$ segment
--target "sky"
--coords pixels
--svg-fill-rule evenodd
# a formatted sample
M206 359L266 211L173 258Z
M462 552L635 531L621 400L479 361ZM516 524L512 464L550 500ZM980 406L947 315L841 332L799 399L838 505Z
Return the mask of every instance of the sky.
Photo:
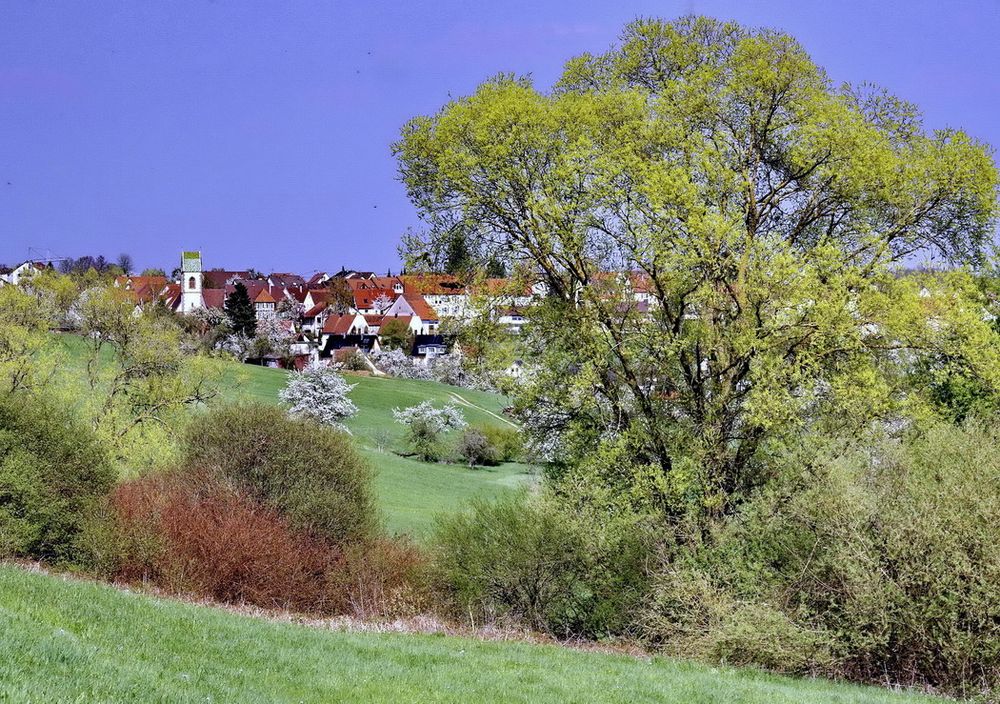
M693 13L783 29L796 37L835 82L875 82L922 107L927 128L960 127L983 141L1000 147L1000 0L766 0L673 0L645 1L527 0L518 2L281 0L260 3L232 0L194 2L5 0L0 5L0 263L15 264L37 251L63 256L130 254L138 267L176 267L183 249L201 249L206 267L305 272L340 269L398 270L398 237L419 222L398 178L390 146L409 117L433 112L499 71L531 75L539 88L549 88L571 56L608 49L627 22L639 16L671 18Z

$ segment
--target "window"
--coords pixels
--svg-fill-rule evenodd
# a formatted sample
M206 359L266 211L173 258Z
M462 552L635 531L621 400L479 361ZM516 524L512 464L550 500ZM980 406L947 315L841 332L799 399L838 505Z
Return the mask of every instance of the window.
M188 281L188 288L191 289L195 289L196 287L196 278L193 276L191 276Z

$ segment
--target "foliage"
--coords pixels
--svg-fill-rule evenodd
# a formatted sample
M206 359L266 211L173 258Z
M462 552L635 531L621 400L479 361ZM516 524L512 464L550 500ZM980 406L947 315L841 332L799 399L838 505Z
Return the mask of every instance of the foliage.
M290 405L289 415L312 419L321 424L346 431L343 420L356 414L358 408L347 396L354 387L346 382L343 377L332 368L314 364L299 372L292 372L287 385L279 394L281 401Z
M234 334L252 338L255 334L257 326L256 311L245 286L242 282L236 281L234 291L225 299L224 308Z
M430 230L409 256L450 247L458 235L479 266L494 257L525 263L550 291L531 316L539 371L517 402L523 408L549 404L566 420L558 431L573 463L608 445L628 448L632 462L659 473L653 486L681 488L653 498L671 518L695 509L710 517L730 514L766 480L765 448L826 417L847 418L857 430L873 420L897 420L910 396L899 386L901 372L929 353L959 360L992 390L999 375L993 357L975 358L990 346L963 347L939 329L952 329L951 320L931 324L916 286L891 274L891 266L915 255L940 255L956 262L978 263L994 230L998 173L986 147L959 130L926 131L914 107L881 92L836 86L792 38L775 31L692 17L675 21L639 20L626 27L620 44L605 53L572 59L554 90L540 93L527 80L503 76L482 85L472 96L449 101L436 115L412 119L395 147L403 181ZM975 321L938 296L929 304L973 327L965 339L983 340L986 321Z
M521 430L511 427L502 427L494 425L490 425L479 428L494 450L496 460L500 462L515 462L522 461L524 453L524 442Z
M47 297L37 297L15 286L0 286L0 392L13 392L33 389L45 384L55 371L56 361L46 354L45 348L48 342L48 329L52 320L53 309Z
M444 593L458 615L469 616L476 620L513 619L534 628L564 637L577 636L595 637L626 632L648 584L644 565L650 554L646 531L637 524L605 520L591 524L546 499L519 494L492 502L474 501L466 512L442 518L435 539L439 576Z
M962 427L939 425L909 442L873 439L859 444L823 440L785 456L780 477L701 547L681 550L662 569L646 611L646 635L670 650L790 672L825 671L858 679L928 685L965 696L996 688L1000 679L1000 629L997 625L1000 542L1000 454L997 427L970 423ZM774 630L749 638L749 631L766 623Z
M359 350L355 349L345 356L341 362L343 369L350 371L368 371L369 367L363 353Z
M458 456L468 463L469 467L473 467L477 465L487 465L496 464L498 460L498 451L483 432L476 428L469 428L461 435L456 446L456 452Z
M180 323L194 340L196 349L205 352L211 352L218 349L222 349L232 335L232 330L229 324L229 320L224 312L216 308L202 307L194 310L180 317ZM243 349L238 346L230 344L230 351Z
M194 594L225 602L323 612L326 604L325 574L338 555L308 535L293 529L280 513L233 488L196 474L162 473L124 483L116 489L107 506L104 521L90 524L86 542L93 564L105 577L128 582L151 582L171 592Z
M277 317L267 317L257 322L255 344L252 356L259 357L270 354L288 360L291 356L291 346L297 338L297 334L294 328L288 324L287 320Z
M132 256L126 253L122 253L117 257L116 265L124 275L131 275L134 268Z
M371 470L354 448L350 438L344 434L311 422L287 418L280 408L255 404L239 404L220 407L197 418L188 429L184 446L185 464L188 468L205 471L225 482L229 482L256 499L268 503L289 519L293 527L319 535L336 543L359 539L374 531L376 520L371 485Z
M440 409L435 409L430 401L424 401L419 404L402 410L397 408L393 409L393 416L396 421L406 426L408 443L413 452L423 461L437 461L443 453L440 443L441 434L449 430L464 428L467 424L460 409L450 402Z
M174 319L149 312L139 313L126 292L112 287L96 287L83 292L77 305L82 334L86 335L89 349L85 376L88 393L85 403L85 410L93 425L120 460L146 441L142 434L153 428L168 429L174 416L191 406L200 405L214 398L218 392L218 368L212 361L201 357L185 355L181 349L179 328Z
M0 555L59 561L72 560L75 556L75 543L83 521L90 510L111 488L115 479L115 473L104 449L93 431L77 420L71 411L40 395L0 395Z
M485 390L491 390L491 384L485 379L469 369L466 358L461 354L452 353L435 357L430 364L430 374L436 381L458 387Z
M334 276L329 279L325 285L329 294L328 299L328 308L333 314L340 315L348 314L353 308L355 302L353 290L347 280L342 276Z
M331 610L338 613L348 613L362 619L381 619L405 617L429 612L433 601L429 580L429 564L425 553L405 537L399 538L377 538L352 544L344 548L343 558L328 575Z
M390 351L409 351L414 340L407 321L399 318L389 318L382 323L379 329L379 337L384 348Z

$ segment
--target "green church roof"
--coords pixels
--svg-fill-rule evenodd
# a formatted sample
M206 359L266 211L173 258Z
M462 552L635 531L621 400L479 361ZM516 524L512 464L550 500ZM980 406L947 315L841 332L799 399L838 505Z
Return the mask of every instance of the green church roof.
M201 255L199 251L186 251L182 253L182 270L186 272L201 272L202 268Z

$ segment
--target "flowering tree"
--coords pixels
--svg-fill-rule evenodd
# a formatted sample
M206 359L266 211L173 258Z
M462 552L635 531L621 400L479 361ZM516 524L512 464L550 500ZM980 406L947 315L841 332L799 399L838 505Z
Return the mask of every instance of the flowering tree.
M215 348L220 351L226 352L231 354L241 362L246 361L250 353L253 343L253 339L241 333L233 333L216 343Z
M383 292L372 301L372 307L380 314L382 314L391 307L393 300Z
M313 364L302 371L292 374L286 387L279 393L279 397L283 402L292 404L288 412L290 416L309 418L323 425L330 426L348 432L342 421L356 414L358 407L348 398L348 394L356 385L350 385L334 369Z
M438 440L442 432L463 428L467 425L461 410L451 403L440 409L435 409L428 400L417 405L401 410L397 408L393 409L393 415L396 421L408 427L408 441L415 454L425 461L435 461L440 458L441 450Z
M412 358L397 348L392 350L381 350L372 354L371 359L378 369L388 375L399 378L429 380L433 378L430 370L424 366L416 364Z
M288 357L291 353L291 346L295 341L297 334L287 321L276 317L274 318L265 318L258 321L256 335L261 342L260 349L266 349L277 356Z

